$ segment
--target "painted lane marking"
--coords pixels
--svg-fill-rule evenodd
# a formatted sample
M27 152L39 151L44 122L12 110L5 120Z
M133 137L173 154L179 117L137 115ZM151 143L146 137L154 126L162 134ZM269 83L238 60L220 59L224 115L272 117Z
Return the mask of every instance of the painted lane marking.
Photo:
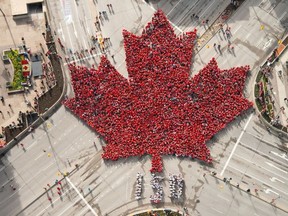
M237 142L235 144L229 157L223 168L223 169L220 174L220 176L223 176L224 173L234 153L243 135L245 131L253 116L253 114L251 114L248 120L241 133L237 140Z
M276 166L269 162L264 162L267 164L272 167L273 167L282 172L286 174L288 173L288 172Z

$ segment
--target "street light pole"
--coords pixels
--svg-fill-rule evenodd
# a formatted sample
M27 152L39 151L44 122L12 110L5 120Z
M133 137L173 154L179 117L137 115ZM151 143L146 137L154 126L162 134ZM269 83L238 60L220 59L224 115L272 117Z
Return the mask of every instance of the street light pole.
M6 17L6 16L2 9L0 7L0 10L3 16Z

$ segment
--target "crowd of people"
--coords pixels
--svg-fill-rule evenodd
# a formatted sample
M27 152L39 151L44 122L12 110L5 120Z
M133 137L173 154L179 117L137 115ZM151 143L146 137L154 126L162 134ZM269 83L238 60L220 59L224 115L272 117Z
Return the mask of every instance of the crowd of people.
M142 190L143 174L142 175L139 171L137 174L136 184L135 197L136 201L137 200L141 199Z
M124 30L124 44L126 55L126 63L129 76L128 80L121 76L106 58L102 57L98 70L93 68L89 69L75 64L69 64L75 97L64 101L65 105L94 129L106 140L107 144L103 149L102 157L106 159L115 160L132 156L141 156L147 154L152 155L152 165L151 172L161 172L163 168L161 155L167 155L186 156L211 163L210 153L205 143L214 135L244 110L249 108L252 104L242 96L246 74L250 67L237 67L227 70L220 70L214 58L200 72L191 79L189 74L194 44L197 37L196 31L187 33L177 37L165 16L161 11L157 11L151 21L143 31L142 36L137 36Z
M161 186L161 182L164 178L160 176L158 176L153 173L152 174L152 180L150 181L152 188L153 189L155 193L154 194L150 196L150 201L155 204L160 203L162 201L163 195L163 186Z
M180 199L183 193L184 184L184 180L182 176L181 175L171 174L169 172L169 182L170 196L168 197L176 199Z

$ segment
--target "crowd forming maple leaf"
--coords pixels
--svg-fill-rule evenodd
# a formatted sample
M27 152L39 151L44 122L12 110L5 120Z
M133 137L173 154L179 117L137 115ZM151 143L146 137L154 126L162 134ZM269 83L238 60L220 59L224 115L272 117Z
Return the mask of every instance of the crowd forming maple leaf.
M147 154L152 155L152 172L162 172L162 167L161 155L168 155L187 156L207 162L211 162L210 152L205 143L214 135L244 110L248 108L253 104L243 97L242 93L248 66L235 68L228 70L220 70L214 58L196 75L190 80L189 73L191 63L193 46L196 38L196 30L177 37L162 11L157 11L152 19L152 22L147 25L140 37L123 30L127 69L129 76L128 80L121 76L106 58L102 57L98 70L70 64L69 68L71 72L75 97L64 101L65 105L94 129L106 140L107 146L103 148L102 158L114 160L131 156L139 156Z

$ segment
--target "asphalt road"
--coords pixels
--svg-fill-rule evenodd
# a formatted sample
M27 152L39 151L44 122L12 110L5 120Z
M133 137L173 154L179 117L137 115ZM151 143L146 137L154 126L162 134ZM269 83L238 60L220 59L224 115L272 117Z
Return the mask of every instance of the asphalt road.
M115 162L101 160L102 142L95 133L62 106L49 120L22 141L26 151L20 146L16 146L2 160L0 183L5 186L0 193L0 215L126 215L134 211L152 208L149 198L153 193L150 183L151 178L149 170L152 165L149 157L123 159ZM182 210L184 205L192 215L284 215L288 214L272 205L287 209L288 204L287 187L288 173L287 156L283 150L283 141L269 133L253 113L246 112L211 140L208 145L214 160L214 167L208 167L197 161L169 156L164 156L164 203L157 206ZM123 27L139 35L157 7L163 9L179 34L183 31L191 30L196 26L200 35L205 31L204 27L189 21L189 16L194 11L203 18L210 17L211 23L230 1L194 1L196 6L186 1L158 1L148 5L141 1L96 1L84 0L76 2L71 0L48 1L53 15L52 28L61 39L66 48L74 51L89 48L91 35L98 33L94 25L96 14L100 11L107 10L109 20L103 20L101 34L105 37L111 37L112 46L107 55L112 61L111 54L115 55L115 66L123 76L127 77L125 62L125 54L123 48L122 31ZM211 47L204 46L194 58L192 76L214 56L222 69L248 64L252 67L252 76L248 79L245 95L252 99L252 85L257 69L277 41L276 36L284 32L280 22L277 22L277 14L268 12L259 6L260 1L246 1L228 23L231 28L235 47L235 56L227 52L225 39L217 33L208 43ZM168 178L169 173L183 174L185 181L184 198L175 203L170 200ZM136 201L134 197L136 176L138 171L144 174L143 199ZM94 56L87 56L85 61L77 61L77 64L98 65L100 53L95 53ZM71 172L67 179L62 180L62 186L57 185L46 193L44 188L62 178L59 169L62 173ZM221 43L223 50L222 56L213 51L213 43ZM114 13L109 13L106 4L113 3ZM265 31L260 30L260 23L266 21ZM228 184L221 181L224 177L233 179ZM218 173L216 177L209 174L212 170ZM10 187L11 183L17 188L14 192ZM61 188L61 197L57 193L57 187ZM276 25L273 31L266 26ZM79 164L80 168L75 170L75 164ZM251 193L247 193L246 189L251 189ZM70 87L68 95L72 94ZM50 203L48 196L52 198Z

